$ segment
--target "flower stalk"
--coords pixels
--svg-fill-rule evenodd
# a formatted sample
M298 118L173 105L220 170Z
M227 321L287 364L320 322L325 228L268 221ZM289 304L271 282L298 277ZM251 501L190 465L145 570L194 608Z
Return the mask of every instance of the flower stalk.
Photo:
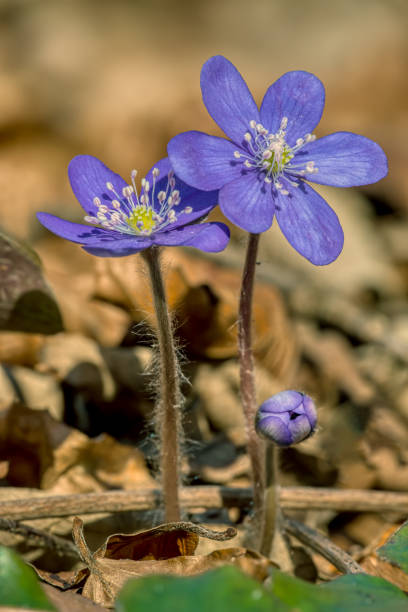
M248 454L250 458L253 482L253 510L252 521L254 534L259 534L263 520L264 502L264 484L265 480L264 467L264 457L265 445L259 438L255 429L255 419L257 408L254 361L252 346L252 306L255 272L257 254L260 235L249 233L240 294L238 325L238 345L240 376L240 390L246 428Z
M279 512L280 514L279 501L279 468L278 464L279 458L279 448L274 444L268 444L266 450L266 455L265 459L266 471L264 497L264 510L262 518L260 552L267 557L271 557L275 535L278 530Z
M160 450L159 462L162 482L162 490L166 522L176 522L181 520L179 497L180 471L180 460L181 422L180 411L181 399L179 368L172 327L160 265L160 253L158 247L152 247L143 251L142 255L148 268L157 323L157 337L159 349L160 369L160 378L158 396L156 402L155 424L159 440Z

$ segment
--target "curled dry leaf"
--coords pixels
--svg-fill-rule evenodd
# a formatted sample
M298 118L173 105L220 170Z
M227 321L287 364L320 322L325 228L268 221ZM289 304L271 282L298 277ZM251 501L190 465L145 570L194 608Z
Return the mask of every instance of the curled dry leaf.
M219 549L207 555L194 556L199 536L219 540L232 538L235 534L235 530L230 528L223 532L213 532L192 523L170 523L136 534L127 535L117 534L110 537L93 555L89 549L84 538L82 521L76 516L73 526L73 537L83 560L88 567L77 574L72 587L83 585L82 594L99 604L111 607L119 590L129 578L154 574L177 575L185 576L198 574L221 565L234 564L250 575L262 581L266 578L272 563L260 554L243 548Z

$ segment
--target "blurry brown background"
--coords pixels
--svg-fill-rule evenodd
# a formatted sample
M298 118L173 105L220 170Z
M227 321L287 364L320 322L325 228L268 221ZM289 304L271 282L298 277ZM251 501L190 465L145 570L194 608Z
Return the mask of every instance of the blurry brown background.
M321 0L255 0L131 1L53 0L1 0L0 13L0 225L30 242L43 231L33 217L35 210L48 210L79 221L81 214L67 182L66 168L73 155L81 153L94 154L126 177L134 166L143 172L166 153L166 142L179 131L195 129L218 133L200 100L199 75L202 64L209 56L222 53L238 67L259 102L268 86L285 71L302 68L318 75L326 86L327 100L318 135L338 130L356 131L379 142L389 155L390 175L381 184L366 190L397 211L407 212L408 181L404 173L408 155L406 144L407 124L408 5L404 0L347 0L328 2ZM348 193L324 189L346 228L345 258L348 263L355 263L352 210L359 203L347 205ZM301 257L293 254L273 228L273 242L278 241L278 256L289 257L302 267ZM326 275L328 271L315 269L307 264L307 270ZM375 262L377 250L369 251Z

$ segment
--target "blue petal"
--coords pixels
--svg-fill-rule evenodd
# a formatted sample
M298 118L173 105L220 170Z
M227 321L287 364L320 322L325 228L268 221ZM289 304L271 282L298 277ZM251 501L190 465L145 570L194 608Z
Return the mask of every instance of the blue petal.
M180 194L180 204L173 207L177 220L166 227L166 231L188 224L207 215L218 203L218 191L203 191L195 188L182 181L177 174L174 174L175 188ZM153 189L153 169L157 168L160 173L155 186L153 208L158 212L160 209L161 205L157 198L158 193L162 191L170 193L168 186L168 173L173 169L168 158L163 158L147 173L146 178L151 184L150 195L152 195ZM183 211L189 206L192 210L188 214Z
M324 86L318 78L310 73L302 71L292 71L285 74L269 87L264 97L260 110L261 124L272 133L278 132L283 117L287 117L288 121L285 139L288 144L293 146L297 139L313 131L319 122L323 111L325 100L325 93Z
M292 390L285 390L274 395L262 403L259 408L259 413L263 416L270 414L276 414L288 412L297 409L302 402L304 396L299 392Z
M201 85L203 101L210 115L230 139L239 144L243 143L244 135L249 129L249 121L254 120L259 122L259 112L256 104L244 80L232 63L222 56L213 56L203 66L201 73Z
M68 174L72 189L79 202L86 212L91 215L96 215L97 209L93 202L94 197L99 197L102 203L109 205L112 200L116 198L115 194L106 187L106 182L111 182L120 199L122 196L122 190L127 184L120 176L111 170L97 158L89 155L80 155L73 158L70 163L68 169Z
M348 132L336 132L308 144L297 153L293 161L302 164L313 160L318 169L317 173L308 173L303 176L308 180L321 184L342 187L349 187L374 183L386 176L388 169L387 159L381 147L373 141L363 136Z
M177 176L187 183L199 189L208 190L218 189L241 175L242 163L238 163L234 156L234 152L238 146L222 138L212 136L196 131L190 131L175 136L168 144L169 157Z
M310 186L302 181L296 189L286 181L282 180L285 189L289 191L289 195L283 195L277 190L275 202L276 217L281 230L289 242L298 252L315 265L327 265L336 259L342 250L344 239L343 232L337 216L321 196L314 191Z
M169 232L157 233L154 237L154 242L156 245L169 246L189 246L194 247L206 252L218 252L224 250L228 243L230 235L229 229L224 223L200 223L186 226L182 228L176 229Z
M234 224L251 233L260 233L269 229L272 224L274 212L274 205L272 196L271 185L264 182L261 175L253 171L249 171L248 173L233 181L224 186L220 191L219 198L220 207L225 216Z
M114 243L112 243L110 247L102 245L98 246L83 246L82 248L87 252L95 256L104 257L122 257L134 254L153 246L152 238L140 237L135 236L133 237L128 237Z
M159 160L148 172L145 177L149 182L151 186L153 183L153 170L158 168L159 172L159 176L156 180L156 184L159 185L160 184L159 188L155 191L159 191L162 187L161 186L162 184L167 185L168 174L172 169L170 161L168 157Z
M152 246L153 242L151 237L137 236L131 236L115 231L92 226L74 223L62 219L48 213L38 213L37 217L44 226L55 234L63 238L85 246L87 251L94 254L100 254L95 251L103 251L105 256L121 256L136 252Z

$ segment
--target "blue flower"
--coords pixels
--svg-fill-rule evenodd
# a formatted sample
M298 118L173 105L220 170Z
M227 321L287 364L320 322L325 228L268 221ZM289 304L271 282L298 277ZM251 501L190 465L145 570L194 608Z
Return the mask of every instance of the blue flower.
M138 252L155 245L170 246L190 246L209 252L223 251L229 239L229 228L223 223L193 223L208 214L217 205L218 191L201 191L187 185L175 175L167 158L158 162L141 181L141 189L139 194L135 180L137 172L132 170L130 185L94 156L79 155L70 162L68 173L73 192L86 213L84 220L91 225L73 223L47 213L41 212L37 214L39 221L48 229L59 236L82 245L85 251L101 257L119 257Z
M259 434L274 442L280 446L287 446L301 442L310 436L315 430L317 422L317 415L315 406L313 400L308 396L300 392L288 390L276 394L264 402L259 408L256 417L256 429Z
M236 225L252 233L261 233L270 228L275 214L282 232L293 247L302 255L316 265L328 264L337 258L343 247L343 232L337 216L320 195L310 187L306 181L341 187L351 187L375 182L387 175L387 159L379 145L362 136L347 132L337 132L316 140L312 133L321 118L325 97L324 86L315 75L302 71L287 72L268 88L259 110L242 76L232 64L221 55L209 59L202 68L201 81L203 101L209 113L230 140L208 135L197 131L182 133L172 139L168 146L168 153L176 174L193 187L207 190L220 189L219 204L226 217Z

